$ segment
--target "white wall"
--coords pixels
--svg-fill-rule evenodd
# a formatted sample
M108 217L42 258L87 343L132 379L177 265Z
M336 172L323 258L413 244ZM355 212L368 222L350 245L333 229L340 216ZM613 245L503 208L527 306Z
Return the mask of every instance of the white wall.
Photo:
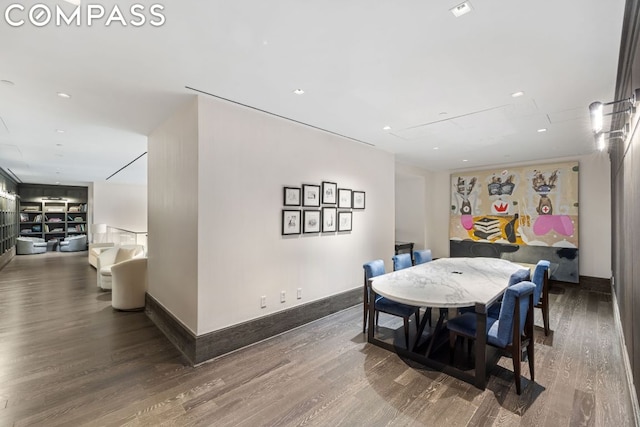
M103 223L110 226L136 232L147 232L147 185L123 184L118 184L107 182L94 182L92 186L92 195L93 223Z
M610 279L612 270L611 263L611 186L610 163L607 152L598 152L591 155L578 158L580 165L579 200L580 205L579 212L579 269L581 275Z
M148 168L148 254L149 294L153 297L190 330L195 334L197 330L198 213L198 111L197 100L194 96L184 107L161 125L149 135Z
M394 159L392 154L330 134L233 104L209 98L199 98L200 153L199 158L198 335L298 305L362 286L363 262L382 257L390 271L394 239ZM353 212L353 232L341 234L304 235L291 237L281 237L283 186L299 186L303 183L320 184L323 180L337 182L338 186L366 192L366 210ZM278 301L282 289L288 294L286 304ZM259 302L262 295L267 297L267 307L261 310ZM302 287L303 299L296 300L296 290Z
M537 163L547 163L576 160L580 162L579 215L579 273L582 275L608 279L611 275L611 223L610 164L607 154L598 152L590 155L568 158L554 159ZM401 164L396 164L396 186L405 179L407 175L425 180L426 187L426 211L425 226L426 247L431 248L435 257L449 256L449 245L450 179L450 173L459 171L446 171L432 172ZM417 186L413 191L396 198L396 211L409 210L418 205L415 209L421 209L422 197ZM419 233L414 232L415 239L419 239ZM507 166L518 166L526 164L520 163ZM418 226L412 225L416 231ZM396 225L397 229L403 225Z

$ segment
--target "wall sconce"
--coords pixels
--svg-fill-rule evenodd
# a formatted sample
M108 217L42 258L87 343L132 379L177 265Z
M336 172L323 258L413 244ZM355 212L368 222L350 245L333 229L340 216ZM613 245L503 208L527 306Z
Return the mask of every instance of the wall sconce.
M635 114L635 108L637 100L640 99L640 89L635 89L631 96L628 98L604 103L597 101L593 102L589 106L592 128L596 142L596 146L599 151L603 151L606 147L605 134L616 134L620 133L623 135L610 136L609 139L617 138L624 139L628 131L629 121L632 115ZM623 129L606 132L602 131L603 127L604 116L612 116L623 113L627 113L628 117L623 128ZM626 108L621 110L604 114L604 107L621 103L627 103L630 105Z
M609 131L605 132L601 131L594 134L598 151L603 151L606 147L606 139L610 140L618 138L624 141L628 132L630 127L628 122L622 129L618 130ZM605 134L609 134L609 137L605 138Z

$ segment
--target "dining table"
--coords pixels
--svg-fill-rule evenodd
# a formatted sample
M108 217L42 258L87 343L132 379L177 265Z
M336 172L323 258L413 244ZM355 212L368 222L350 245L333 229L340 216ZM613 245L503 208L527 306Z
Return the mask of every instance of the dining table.
M435 327L428 328L430 309L422 317L413 344L407 348L376 336L376 327L368 327L368 342L397 353L402 356L439 370L471 383L481 389L485 389L488 379L488 374L499 358L496 351L486 344L486 334L481 333L476 337L473 373L456 367L448 361L433 355L435 348L448 341L446 331L446 318L457 315L458 309L471 306L477 315L477 331L486 330L487 316L487 308L499 300L507 288L510 276L517 271L527 267L504 259L477 257L470 258L457 257L453 258L440 258L429 262L375 277L370 279L371 297L375 299L378 294L393 301L420 307L442 309ZM369 325L374 325L375 308L373 303L369 305Z

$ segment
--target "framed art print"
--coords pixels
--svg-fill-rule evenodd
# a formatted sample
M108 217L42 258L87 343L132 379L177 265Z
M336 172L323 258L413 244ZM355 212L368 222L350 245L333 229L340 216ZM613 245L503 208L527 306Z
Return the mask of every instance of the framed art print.
M337 198L337 183L331 182L322 182L322 204L336 204Z
M284 206L301 206L301 201L300 197L301 195L301 189L298 187L284 187Z
M337 209L334 207L322 207L322 233L329 232L335 232L337 229Z
M319 233L321 229L321 211L317 210L304 210L303 213L303 233Z
M339 232L344 231L351 231L352 229L352 212L348 211L340 211L342 212L338 212L338 230Z
M307 207L320 207L320 185L316 185L302 184L302 206Z
M300 234L301 230L301 210L290 210L284 209L282 212L282 235L289 235Z
M353 209L365 209L365 192L363 191L353 191L352 194L353 197L352 206Z
M338 189L338 208L351 208L352 206L352 191L349 189Z

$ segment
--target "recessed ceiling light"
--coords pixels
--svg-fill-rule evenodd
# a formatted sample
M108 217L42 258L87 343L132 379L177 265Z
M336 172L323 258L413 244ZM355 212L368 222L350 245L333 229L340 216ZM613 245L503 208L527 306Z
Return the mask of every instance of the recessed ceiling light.
M522 91L518 91L513 93L510 95L514 98L516 98L524 95L524 92Z
M71 98L71 95L67 94L68 93L58 92L57 95L62 98L68 99Z
M449 114L445 111L443 111L438 114L442 116Z
M547 132L547 129L545 128L541 128L537 130L538 133L542 133Z
M305 93L305 91L301 89L297 89L292 92L297 95L301 95Z
M64 145L60 143L57 143L56 146L60 146L59 147Z
M61 129L56 129L56 132L59 133L65 133L65 130Z
M391 130L391 127L387 125L388 126L384 126L383 129L383 130L387 131Z
M439 147L433 147L433 150L439 150Z
M58 181L56 181L56 185L59 185L61 183Z
M459 17L468 13L472 11L471 5L469 1L466 1L456 6L451 9L450 10L455 17Z
M13 86L15 85L15 83L11 81L7 80L0 80L0 82L6 85Z
M468 162L468 160L466 159L461 160L464 162Z

